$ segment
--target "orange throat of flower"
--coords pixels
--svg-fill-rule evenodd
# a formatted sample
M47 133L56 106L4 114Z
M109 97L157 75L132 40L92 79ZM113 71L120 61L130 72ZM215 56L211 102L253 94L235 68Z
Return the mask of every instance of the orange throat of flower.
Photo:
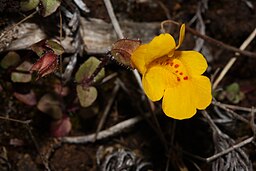
M167 84L168 84L171 86L176 86L181 83L189 80L190 78L190 77L185 67L180 60L176 58L172 58L165 56L164 57L158 58L150 63L148 67L159 67L163 68L163 71L168 75L166 75L169 79L167 80L169 80Z

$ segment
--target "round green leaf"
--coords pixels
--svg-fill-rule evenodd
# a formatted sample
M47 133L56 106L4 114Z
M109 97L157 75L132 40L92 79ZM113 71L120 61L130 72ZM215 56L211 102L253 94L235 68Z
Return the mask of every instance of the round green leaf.
M53 50L54 52L54 54L59 55L63 54L64 52L64 48L58 43L52 40L46 40L45 44L46 46L47 47Z
M78 84L76 88L77 92L77 95L80 103L82 107L87 107L89 106L96 100L97 96L97 89L94 87L89 87L83 88L83 87L79 85Z
M19 54L15 53L17 52L11 51L10 52L9 51L1 61L1 67L5 69L10 68L8 67L14 66L18 64L20 60L20 58Z
M16 68L17 72L16 71L11 73L11 80L14 82L19 82L23 83L30 82L32 77L30 73L29 74L30 69L32 66L32 64L27 61L24 61L23 63ZM19 71L21 72L18 72ZM28 73L25 73L26 72Z
M41 14L45 17L49 16L50 15L55 12L60 5L61 4L61 0L41 0L41 1L43 8L43 14Z
M57 120L61 119L63 115L61 107L61 104L57 96L53 94L45 94L40 100L37 105L38 110L39 110L44 113L48 114L50 116L54 119Z
M21 0L20 5L22 11L29 11L36 8L38 6L39 2L39 0Z
M80 67L78 71L76 73L75 78L76 82L80 83L82 80L90 77L99 65L102 62L95 57L91 57L83 63ZM96 82L103 78L105 75L105 71L103 67L101 70L96 76L93 81Z

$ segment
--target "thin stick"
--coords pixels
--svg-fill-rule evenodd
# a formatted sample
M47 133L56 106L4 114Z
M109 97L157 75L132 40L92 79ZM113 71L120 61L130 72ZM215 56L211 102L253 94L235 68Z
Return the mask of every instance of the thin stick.
M107 105L104 111L100 121L97 128L95 136L95 140L96 140L99 132L102 128L102 127L104 124L107 117L107 115L109 112L112 106L118 91L120 87L120 86L117 82L112 92L110 100L109 100Z
M131 118L129 119L119 123L109 128L98 133L97 139L96 140L101 140L115 136L121 133L125 130L134 126L138 123L143 119L141 116L135 116L137 117ZM91 143L95 142L95 134L93 134L95 133L84 136L70 137L65 137L60 140L64 143L73 143L77 144L84 143Z
M243 141L230 147L231 148L227 148L226 150L221 151L221 152L214 155L210 157L206 158L206 162L211 162L216 159L228 153L241 147L247 145L245 144L251 143L254 139L254 137L249 137L251 138L246 139Z
M119 38L119 39L123 39L124 37L120 26L118 21L116 17L111 3L110 0L104 0L105 5L107 9L107 11L111 20L112 23L117 34Z
M235 62L237 58L236 57L232 57L225 66L217 78L214 82L212 88L214 90L215 90L222 79L223 79L227 72L228 72Z
M16 23L9 28L10 29L3 31L5 32L2 32L0 36L0 40L10 31L12 30L20 24L32 17L38 12L36 11L35 11L29 15L17 23Z
M251 51L240 50L240 49L227 44L213 38L209 37L210 36L200 34L200 33L188 26L186 26L186 31L187 31L205 40L210 43L215 45L226 49L232 51L239 53L239 54L254 58L256 58L256 53L250 52ZM164 28L164 24L169 23L176 24L174 25L180 26L181 24L175 21L171 20L166 20L162 22L161 21L161 26L162 30Z
M32 121L31 120L23 121L11 118L7 118L7 117L0 116L0 119L10 121L19 123L24 124L28 124Z
M121 28L117 19L113 10L112 4L111 4L110 0L104 0L104 2L108 12L110 18L115 30L118 35L118 36L120 39L124 38ZM167 146L166 141L164 138L164 136L161 130L157 119L153 112L152 112L152 116L154 121L155 121L158 131L158 133L160 134L160 138L164 141L165 148ZM142 85L141 78L137 70L133 70L133 73L141 89L143 89ZM152 106L154 105L152 101L150 101L147 97L147 100L149 104L151 111L153 111L153 110Z
M217 89L216 88L221 80L223 79L226 74L230 69L236 60L238 58L234 57L232 57L228 62L222 71L219 76L215 81L213 84L213 89ZM256 27L254 30L243 43L240 47L239 49L242 50L244 50L252 41L255 37L256 35ZM236 56L240 55L237 53L236 53Z
M222 105L228 108L235 110L237 110L249 112L256 112L256 109L255 108L251 108L245 107L234 105L226 104L222 103Z
M119 23L117 19L113 10L112 4L111 4L110 0L104 0L105 5L107 9L107 11L111 20L112 23L115 31L117 34L119 38L119 39L123 39L124 37L124 36ZM133 70L133 73L140 87L142 88L141 78L137 70Z
M249 121L240 115L233 111L228 108L220 103L221 102L212 101L212 104L217 106L223 109L224 110L225 110L231 114L234 115L232 116L239 120L247 124L249 124Z
M62 26L63 28L62 23L63 22L62 17L61 10L59 10L59 14L60 24L59 22L60 26L59 32L60 36L60 46L61 44L63 35ZM61 54L59 58L60 58L59 62L60 60L60 72L62 78L63 69L62 66L63 68L62 54Z
M40 149L38 144L33 134L29 125L27 123L26 127L33 142L37 151L38 151L40 158L41 159L46 170L47 171L51 171L50 166L49 168L49 164L45 157L45 156L40 153Z

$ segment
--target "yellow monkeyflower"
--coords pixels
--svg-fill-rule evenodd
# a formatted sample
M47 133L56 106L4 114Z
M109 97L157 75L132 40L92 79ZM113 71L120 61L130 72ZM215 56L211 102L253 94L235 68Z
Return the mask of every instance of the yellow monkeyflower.
M170 117L177 119L185 119L190 118L196 113L196 109L205 109L211 102L212 97L211 94L211 84L209 79L202 75L208 67L207 62L201 53L194 51L178 51L176 50L183 41L185 33L185 25L181 25L179 42L177 46L173 37L169 34L161 34L153 39L150 43L139 46L134 52L131 57L131 60L135 68L137 68L142 75L142 84L146 95L153 101L157 101L163 98L162 103L162 107L165 114Z

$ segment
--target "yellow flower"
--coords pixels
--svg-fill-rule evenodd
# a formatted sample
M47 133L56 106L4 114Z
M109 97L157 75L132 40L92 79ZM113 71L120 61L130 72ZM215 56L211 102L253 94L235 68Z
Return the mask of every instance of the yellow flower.
M212 97L211 94L211 84L209 79L202 75L206 70L208 65L203 55L195 51L177 51L177 49L183 41L185 32L185 25L181 25L179 42L177 46L173 37L169 34L161 34L153 39L150 43L139 46L134 52L131 57L132 62L135 68L137 68L142 75L142 84L146 95L153 101L157 101L163 98L162 107L165 114L170 117L177 119L185 119L190 118L196 113L196 109L205 109L211 102Z

